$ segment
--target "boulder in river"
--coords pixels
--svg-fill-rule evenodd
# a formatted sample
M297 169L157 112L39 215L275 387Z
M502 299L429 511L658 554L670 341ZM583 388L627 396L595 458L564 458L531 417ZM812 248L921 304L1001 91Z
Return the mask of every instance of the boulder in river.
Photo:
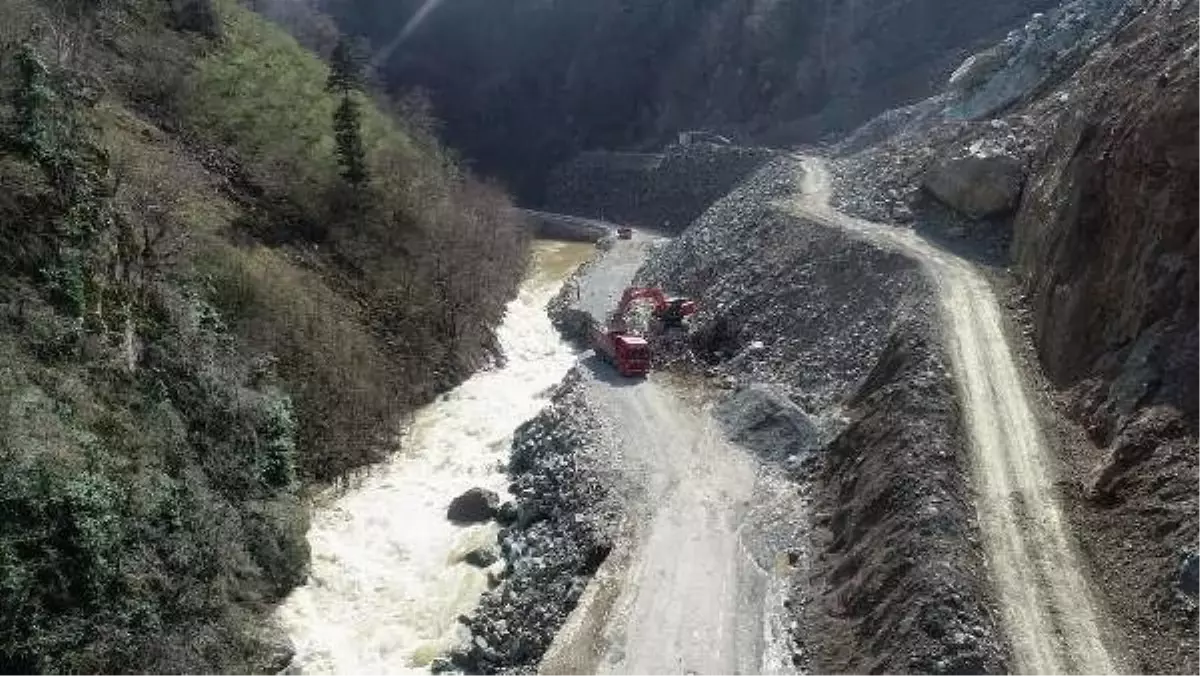
M518 509L516 503L512 501L507 501L500 505L495 514L495 520L502 526L508 526L516 522L518 515Z
M1018 203L1025 179L1024 166L1020 159L1010 154L979 152L972 150L963 154L944 158L931 166L924 176L923 186L940 201L957 211L973 219L980 219L1012 212Z
M490 545L476 548L470 551L464 556L463 561L470 565L481 568L485 568L492 565L499 559L499 554L494 546Z
M493 491L477 487L468 490L454 499L450 504L447 511L447 517L450 521L460 524L469 524L482 522L492 519L495 514L500 503L499 496Z

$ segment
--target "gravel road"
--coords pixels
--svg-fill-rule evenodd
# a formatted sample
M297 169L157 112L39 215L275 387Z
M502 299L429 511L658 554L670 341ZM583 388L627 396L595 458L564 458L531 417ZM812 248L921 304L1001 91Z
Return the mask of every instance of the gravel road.
M1050 456L1002 326L1000 307L988 282L972 264L932 244L910 230L871 223L842 214L829 206L829 175L821 159L804 156L797 169L803 171L803 190L789 206L799 215L912 257L925 267L938 286L942 314L950 338L951 355L972 442L977 507L1006 628L1020 673L1112 673L1119 667L1105 642L1104 621L1085 579L1052 488L1048 464Z

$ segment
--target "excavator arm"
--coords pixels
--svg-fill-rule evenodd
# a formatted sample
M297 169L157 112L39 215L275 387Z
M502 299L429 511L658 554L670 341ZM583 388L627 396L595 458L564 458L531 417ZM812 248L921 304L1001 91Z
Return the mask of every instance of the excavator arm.
M655 311L657 312L668 303L661 289L645 287L628 287L624 292L616 310L617 316L624 317L631 303L636 300L646 298L653 302Z
M625 291L614 315L616 321L622 323L630 305L637 300L645 298L652 302L654 316L660 319L666 327L675 327L681 325L683 318L694 313L696 309L696 304L694 300L685 298L667 298L661 289L649 287L629 287Z

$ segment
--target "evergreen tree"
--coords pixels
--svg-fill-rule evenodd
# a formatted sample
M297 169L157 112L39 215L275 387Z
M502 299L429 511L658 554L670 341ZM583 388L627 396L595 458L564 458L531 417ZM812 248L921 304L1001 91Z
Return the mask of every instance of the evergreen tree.
M331 69L326 88L342 95L342 100L333 116L337 156L343 179L355 189L364 185L368 179L365 150L361 132L362 111L356 95L362 88L362 67L359 52L351 41L343 37L339 41L331 56Z
M343 93L362 89L362 64L361 51L354 42L342 35L330 57L330 66L331 70L327 83L327 88L331 91Z
M334 114L334 126L338 159L343 179L352 186L358 188L367 182L366 154L361 134L361 107L352 92L346 92Z

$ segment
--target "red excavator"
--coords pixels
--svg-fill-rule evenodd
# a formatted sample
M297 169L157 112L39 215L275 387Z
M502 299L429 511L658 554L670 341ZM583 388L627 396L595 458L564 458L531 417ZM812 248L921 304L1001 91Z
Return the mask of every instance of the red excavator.
M591 338L596 354L612 364L625 377L645 375L651 368L651 351L646 338L630 332L626 318L626 314L632 304L639 299L648 299L653 303L652 315L657 325L652 330L668 330L682 327L683 319L696 311L696 301L686 298L668 298L660 289L644 287L629 287L625 291L617 308L610 316L607 327L593 325Z

